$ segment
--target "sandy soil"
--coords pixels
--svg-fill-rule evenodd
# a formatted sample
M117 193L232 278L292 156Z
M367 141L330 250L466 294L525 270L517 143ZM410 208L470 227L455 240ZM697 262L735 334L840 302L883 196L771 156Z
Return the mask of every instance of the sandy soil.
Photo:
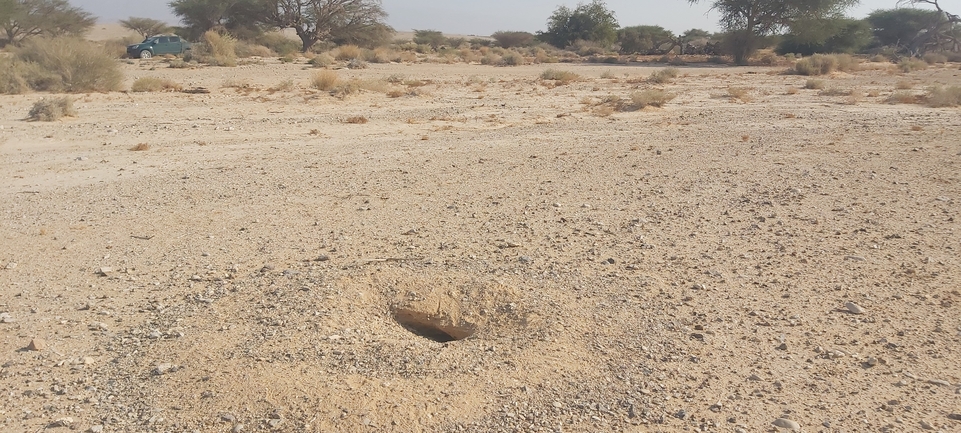
M898 75L885 66L823 78L830 93L803 88L807 78L777 73L785 69L684 66L675 82L659 86L633 81L657 69L643 66L555 65L587 79L558 87L537 78L547 66L383 65L339 73L343 79L408 79L340 99L312 89L304 64L259 63L235 68L171 69L155 60L123 63L128 85L141 76L161 77L211 93L120 93L79 95L77 117L46 123L23 120L40 94L0 97L0 313L0 431L74 430L111 431L407 431L775 431L773 422L823 432L961 430L961 308L958 216L961 197L961 111L884 103L900 81L920 94L931 83L961 85L958 64ZM665 108L610 113L600 104L654 86L678 95ZM416 93L390 99L388 89Z

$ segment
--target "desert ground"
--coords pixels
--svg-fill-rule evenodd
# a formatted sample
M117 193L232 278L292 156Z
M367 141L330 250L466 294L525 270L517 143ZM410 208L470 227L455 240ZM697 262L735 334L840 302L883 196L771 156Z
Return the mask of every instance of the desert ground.
M158 77L210 93L156 92L76 95L77 116L53 122L27 122L27 111L43 94L0 96L0 416L1 431L186 432L310 431L755 432L794 428L809 432L961 430L961 226L961 110L885 102L897 88L921 95L930 84L961 85L957 63L902 74L889 64L865 63L861 71L822 77L824 89L805 89L808 77L784 74L785 67L680 66L678 78L660 85L644 79L665 65L560 64L508 67L456 64L371 64L367 69L335 71L342 80L357 79L366 89L340 98L310 87L311 67L269 59L233 68L168 68L164 59L123 62L127 89L139 77ZM612 109L636 91L655 87L677 96L661 108ZM565 85L539 78L547 67L574 72L583 79Z

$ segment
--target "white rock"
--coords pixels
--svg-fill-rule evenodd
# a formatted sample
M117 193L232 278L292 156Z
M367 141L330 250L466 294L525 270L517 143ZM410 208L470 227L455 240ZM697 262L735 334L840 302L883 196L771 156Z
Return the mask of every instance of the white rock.
M784 418L779 418L774 420L772 424L777 427L794 431L800 430L800 425L796 422L792 420Z
M850 312L854 314L862 314L866 311L863 308L856 304L852 302L848 301L844 305L847 309Z
M14 262L10 262L6 264L5 269L10 270L15 269L18 265L18 263Z
M12 323L15 321L12 316L8 313L4 312L5 313L0 313L0 323Z
M110 267L100 267L97 273L101 275L105 276L111 273L113 273L114 270Z

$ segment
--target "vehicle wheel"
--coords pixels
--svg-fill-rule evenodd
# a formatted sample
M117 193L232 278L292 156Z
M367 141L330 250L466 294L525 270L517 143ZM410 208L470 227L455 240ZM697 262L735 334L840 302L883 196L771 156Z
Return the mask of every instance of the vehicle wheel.
M143 59L149 59L152 57L152 53L148 50L142 50L140 53L140 58Z

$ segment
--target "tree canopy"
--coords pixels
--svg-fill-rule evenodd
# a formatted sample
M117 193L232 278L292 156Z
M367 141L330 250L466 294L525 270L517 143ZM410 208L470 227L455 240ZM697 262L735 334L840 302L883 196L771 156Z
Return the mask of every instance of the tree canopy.
M758 43L763 37L771 35L783 30L825 19L841 18L846 9L858 3L858 0L687 0L691 3L698 3L702 1L710 1L712 9L720 13L720 24L728 33L736 63L743 63L756 51Z
M0 46L8 44L20 45L27 38L40 35L53 36L74 35L83 34L95 24L96 20L92 15L80 8L72 6L65 0L0 0L0 29L3 33L0 37Z
M131 17L127 19L119 21L122 26L138 33L144 38L155 35L167 32L169 30L169 26L164 22L152 18L136 17Z
M272 27L293 29L302 41L302 50L306 52L319 41L340 38L359 37L374 30L387 28L385 22L387 14L382 7L380 0L267 0L268 13L264 22Z
M587 4L580 3L574 10L564 6L559 6L548 19L547 31L537 34L541 40L557 47L564 48L569 46L578 40L592 41L605 45L613 44L617 38L618 23L613 11L609 10L604 2L600 0L595 0Z

